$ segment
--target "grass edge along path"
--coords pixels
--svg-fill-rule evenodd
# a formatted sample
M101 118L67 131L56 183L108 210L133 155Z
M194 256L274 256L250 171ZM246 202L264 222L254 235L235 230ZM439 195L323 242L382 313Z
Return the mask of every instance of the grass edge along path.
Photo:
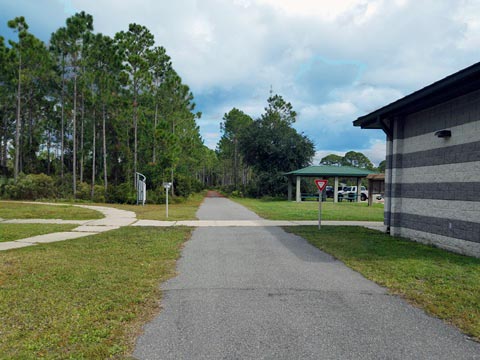
M75 220L90 220L101 219L105 216L100 212L93 210L74 206L70 204L49 205L40 203L36 204L31 202L25 203L18 201L0 201L0 218L7 219L52 219Z
M367 278L388 289L390 293L401 296L413 305L421 308L430 314L452 324L476 340L480 342L480 259L455 254L438 248L391 236L377 231L359 227L339 227L323 226L321 230L312 226L284 228L289 232L302 237L317 248L330 254Z
M133 351L136 338L141 331L142 326L156 315L160 308L161 291L159 284L175 275L175 266L183 244L190 236L191 228L149 228L125 227L120 229L79 239L8 251L0 253L0 335L0 358L19 358L26 359L49 358L102 359L128 357Z
M79 226L78 225L64 224L20 224L0 223L0 243L2 242L13 241L35 236L59 232L67 232Z
M232 200L246 207L261 217L270 220L318 220L318 202L314 201L295 202L283 200L269 200L245 198L229 198ZM330 201L322 203L322 220L353 221L384 221L384 209L383 204L374 204L370 208L366 202L357 203L345 202L335 203Z

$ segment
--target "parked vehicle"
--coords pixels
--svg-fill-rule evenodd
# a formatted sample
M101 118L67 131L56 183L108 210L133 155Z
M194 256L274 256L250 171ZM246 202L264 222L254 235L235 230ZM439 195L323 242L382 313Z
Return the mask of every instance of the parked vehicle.
M348 192L349 193L357 194L357 186L350 186L345 189L343 195L345 196L343 197L348 196ZM367 189L363 186L361 186L361 195L360 199L363 201L367 200L368 198L368 193Z
M327 198L333 198L334 196L334 187L332 186L326 186L326 192ZM338 194L343 194L344 190L348 187L346 186L339 186L338 189Z
M355 197L357 193L357 186L346 186L348 187L344 187L342 191L339 190L339 199L354 198L356 198ZM363 186L361 186L361 191L360 198L363 202L364 201L368 199L368 193L367 189Z
M326 189L325 190L327 198L333 198L334 196L334 190L333 186L326 186Z

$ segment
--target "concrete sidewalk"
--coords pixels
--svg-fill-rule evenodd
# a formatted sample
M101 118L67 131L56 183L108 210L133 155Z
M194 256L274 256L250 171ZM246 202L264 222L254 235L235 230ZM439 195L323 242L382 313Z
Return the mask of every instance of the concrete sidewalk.
M81 225L69 232L59 232L35 236L8 242L0 242L0 251L20 248L34 245L42 243L48 243L74 239L97 234L103 232L117 229L123 226L127 226L132 224L137 220L134 212L107 207L86 205L72 205L74 206L81 207L101 212L105 218L94 220L72 220L50 219L18 219L8 220L0 219L0 223L11 224L30 224L34 223L47 224L74 224ZM51 205L61 205L59 204L48 204Z
M9 224L73 224L80 226L68 232L59 232L35 236L8 242L0 242L0 251L13 249L40 244L74 239L116 229L125 226L138 226L171 227L181 226L194 227L269 227L296 226L316 226L318 221L265 220L235 203L230 202L221 214L216 214L213 218L199 210L199 215L206 220L163 221L151 220L137 220L134 212L103 206L79 205L72 205L101 212L106 217L95 220L73 220L51 219L0 219L0 223ZM356 221L322 221L322 225L331 226L360 226L381 231L385 231L385 226L380 222ZM225 201L220 198L210 198L209 201L213 203ZM32 204L63 205L56 203L45 203L32 202Z
M170 227L177 226L200 227L260 227L305 226L314 226L318 225L318 221L300 221L278 220L269 220L262 219L258 220L196 220L174 221L139 220L131 226L143 226ZM329 226L360 226L376 230L383 231L385 230L385 225L381 222L355 221L322 221L322 225Z

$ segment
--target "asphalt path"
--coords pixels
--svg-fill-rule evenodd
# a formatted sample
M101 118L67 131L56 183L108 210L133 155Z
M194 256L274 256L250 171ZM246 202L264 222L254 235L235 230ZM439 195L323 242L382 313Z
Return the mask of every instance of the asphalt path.
M162 311L153 321L145 326L143 335L138 339L134 357L140 359L480 359L480 344L470 340L454 328L414 307L397 297L389 295L383 288L367 280L338 261L308 244L304 239L288 233L277 227L202 227L195 230L191 239L187 242L178 265L178 276L163 285ZM243 207L225 198L207 198L197 213L200 220L258 220L258 216Z

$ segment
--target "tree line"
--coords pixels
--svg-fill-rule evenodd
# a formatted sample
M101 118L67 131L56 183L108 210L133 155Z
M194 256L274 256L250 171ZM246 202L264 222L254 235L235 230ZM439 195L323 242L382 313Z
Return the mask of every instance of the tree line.
M227 192L257 197L266 196L285 197L287 193L287 181L285 173L311 165L315 150L313 142L306 136L297 132L292 126L296 120L297 114L290 103L284 100L282 96L271 93L263 113L258 119L254 119L235 107L224 115L221 125L222 135L217 147L219 166L217 173L218 180ZM351 166L384 173L385 161L381 162L377 168L362 152L349 151L343 156L332 154L328 155L320 160L320 165L343 166Z
M51 177L61 196L78 196L87 192L93 198L98 191L104 194L115 191L119 194L133 193L134 172L143 172L147 177L149 188L154 188L164 181L173 182L172 194L186 195L204 185L215 182L216 153L204 146L197 123L202 114L196 111L193 95L176 71L164 47L156 46L153 34L144 25L132 24L112 37L94 31L93 17L81 11L67 19L65 25L53 32L47 44L31 33L24 17L18 17L8 22L8 26L16 33L15 40L0 39L0 170L9 185L14 186L27 175L43 173Z
M347 166L356 167L373 171L376 171L380 173L385 173L385 160L381 161L376 168L367 156L360 152L349 151L343 156L334 154L330 154L324 157L320 161L320 165L341 166Z
M24 17L13 18L7 25L16 33L16 40L0 40L0 196L36 198L46 196L82 198L103 201L133 202L135 198L134 185L136 171L146 175L148 189L153 191L155 202L162 201L162 182L172 182L171 193L175 196L186 196L205 187L219 186L226 190L253 196L285 196L287 185L284 173L310 165L315 153L314 144L308 137L292 128L297 116L292 105L277 94L270 93L264 112L257 120L235 107L225 114L221 123L222 136L215 151L204 146L197 123L201 116L195 109L193 94L175 70L165 48L155 45L154 35L144 25L132 24L112 37L94 31L93 16L80 12L66 19L65 25L52 33L49 42L45 43L32 34ZM322 159L322 163L374 167L369 160L350 152L342 159Z
M222 136L217 147L218 158L220 167L218 177L225 190L256 197L267 196L278 196L285 197L287 193L287 180L283 174L310 165L315 152L314 143L305 135L297 132L292 126L296 122L297 113L293 110L293 106L279 95L275 95L271 93L263 113L258 119L254 119L235 107L224 115L221 126Z

